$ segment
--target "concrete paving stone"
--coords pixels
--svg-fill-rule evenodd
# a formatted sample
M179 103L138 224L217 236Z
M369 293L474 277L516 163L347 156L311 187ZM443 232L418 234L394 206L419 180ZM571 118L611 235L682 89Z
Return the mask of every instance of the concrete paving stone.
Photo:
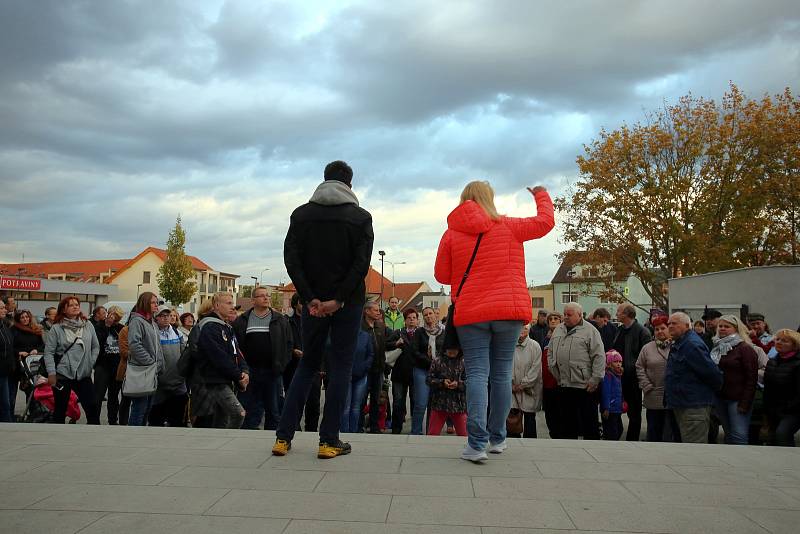
M94 462L119 462L128 460L140 453L141 449L121 447L105 447L85 445L64 445L54 438L51 443L30 445L18 450L7 453L0 456L0 461L5 462L40 460L49 461Z
M502 458L502 455L490 455L489 460L481 464L476 464L457 458L404 458L400 467L400 474L422 474L470 476L474 477L485 476L526 477L540 478L541 475L533 461L514 461Z
M607 502L637 502L636 496L628 491L620 482L610 481L555 479L535 479L504 477L474 477L472 481L476 498L489 498L560 501Z
M447 444L437 445L432 445L420 443L413 444L388 442L386 443L353 443L353 450L354 454L376 456L413 457L448 458L457 458L464 446L455 446Z
M482 527L482 534L522 534L526 533L533 534L605 534L629 534L620 532L604 531L568 530L540 529L517 528L505 527Z
M126 462L136 464L187 466L232 467L242 467L255 468L259 466L271 456L270 451L257 452L243 451L203 450L186 451L178 449L149 449L143 450L139 449L137 454L124 460Z
M505 452L518 452L523 453L526 459L543 461L564 462L584 462L597 463L597 460L585 450L581 448L553 447L518 447Z
M718 451L718 457L728 465L753 469L766 470L777 472L782 472L788 470L800 470L800 449L795 448L767 447L738 447L730 446Z
M37 467L44 465L47 462L41 461L5 461L0 456L0 480L5 481L31 481L27 473Z
M153 435L95 435L91 441L87 441L87 444L99 446L115 446L147 448L193 450L210 450L219 449L234 438L223 436L217 437L182 435L169 436Z
M721 507L684 507L661 504L643 504L627 503L623 506L610 506L604 503L593 503L563 502L563 506L578 529L627 532L668 533L682 534L691 533L709 534L713 533L728 534L766 532L755 523L732 509Z
M465 476L393 474L327 472L316 490L316 492L394 495L425 496L467 497L473 497L474 493L470 478Z
M491 499L393 496L387 523L437 524L475 526L496 526L567 529L575 527L558 502Z
M408 435L406 438L406 442L412 444L427 444L460 446L463 448L466 442L466 437L451 435L434 436L420 435ZM391 436L395 438L399 436Z
M258 438L240 437L231 438L223 445L218 450L237 451L254 451L258 452L263 451L271 451L273 444L273 440L262 439Z
M798 531L798 525L800 525L800 511L794 510L771 510L749 509L738 509L738 511L762 527L775 534L796 534Z
M138 534L144 532L151 534L214 534L222 532L241 534L279 534L285 529L289 521L285 519L251 518L152 514L126 513L115 513L107 515L81 532L81 534L106 534L112 532L116 534Z
M205 515L284 518L293 519L319 519L323 520L381 522L385 520L391 497L379 495L329 494L324 495L311 493L276 491L232 490L227 495L208 510Z
M531 439L519 438L520 443L524 446L530 447L569 448L597 448L622 449L635 448L634 442L620 441L588 440L577 440L555 439L544 438L538 439Z
M55 493L32 506L36 509L47 510L98 511L152 513L169 513L182 512L188 514L201 514L229 491L225 489L122 485L62 485Z
M262 465L262 469L278 469L324 471L342 471L366 473L397 473L401 463L401 458L396 457L368 456L355 453L337 458L320 460L316 456L316 447L312 450L298 450L294 448L286 457L273 457Z
M537 461L535 463L544 478L594 480L627 481L685 482L687 481L683 477L665 465L621 464L598 463L594 464L586 462L547 462Z
M710 484L740 484L752 486L784 486L788 487L796 485L800 486L800 479L790 473L779 473L747 469L733 469L729 466L725 467L695 466L672 466L668 466L692 482Z
M796 500L800 500L800 486L796 486L792 487L778 487L779 490ZM767 508L766 506L762 508Z
M246 468L189 466L182 469L177 473L162 481L161 486L201 487L264 490L313 491L323 477L324 473L316 471L298 471L258 469Z
M390 440L393 443L408 443L410 438L414 437L432 440L434 439L433 437L423 436L412 436L407 434L393 435L391 433L385 434L355 433L342 433L339 438L343 441L353 443L373 443L377 442L381 443L385 443ZM315 439L318 441L318 434L313 434ZM304 437L310 433L302 433Z
M593 456L599 462L613 464L659 464L709 466L724 466L727 464L711 451L691 454L681 452L644 450L639 448L616 449L598 448L586 448L587 452Z
M742 507L796 509L800 509L800 500L795 499L775 488L764 487L754 488L750 486L734 485L712 485L688 483L624 482L625 487L645 503L659 503L671 505L731 507L735 508Z
M95 463L50 462L31 471L28 475L37 480L46 480L57 483L70 484L120 484L143 485L156 485L163 480L179 471L182 467L176 466L162 466L105 462Z
M61 490L61 486L57 484L51 484L46 481L28 481L0 482L0 509L7 509L12 510L25 508L54 494Z
M105 513L65 511L47 511L41 510L33 512L29 510L0 510L0 523L2 531L17 534L41 534L45 532L54 532L68 534L75 533L101 518Z
M351 522L296 520L292 520L284 534L317 534L321 533L332 534L351 534L355 532L362 534L418 534L422 532L429 534L481 534L481 527L474 527L431 525L406 525L379 523Z

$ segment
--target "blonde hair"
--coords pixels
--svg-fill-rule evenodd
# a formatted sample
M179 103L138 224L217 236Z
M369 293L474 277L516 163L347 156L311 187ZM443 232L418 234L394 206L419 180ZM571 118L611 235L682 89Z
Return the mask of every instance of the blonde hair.
M229 292L218 292L213 295L211 300L212 302L212 307L216 305L221 299L225 298L229 298L233 299L233 294Z
M719 318L719 321L723 321L731 325L736 329L737 333L745 343L753 345L750 338L748 329L741 320L737 317L733 315L724 315Z
M107 314L113 314L118 317L118 320L121 320L124 316L125 314L123 310L120 306L114 305L107 309Z
M790 329L781 329L776 332L774 336L775 338L780 337L787 338L792 342L794 346L794 350L800 350L800 333L797 332Z
M198 317L202 317L209 314L213 308L213 300L209 298L202 302L198 310Z
M494 192L488 181L474 181L467 184L462 192L460 200L462 204L470 200L475 202L482 207L489 217L493 220L498 220L500 216L497 211L494 204Z

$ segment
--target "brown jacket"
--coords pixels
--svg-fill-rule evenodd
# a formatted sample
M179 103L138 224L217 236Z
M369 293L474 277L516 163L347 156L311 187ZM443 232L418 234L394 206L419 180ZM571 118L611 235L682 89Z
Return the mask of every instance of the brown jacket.
M116 375L116 380L120 382L124 380L126 374L128 355L129 355L128 332L128 328L126 325L120 332L118 336L118 341L120 352L120 362L117 368Z

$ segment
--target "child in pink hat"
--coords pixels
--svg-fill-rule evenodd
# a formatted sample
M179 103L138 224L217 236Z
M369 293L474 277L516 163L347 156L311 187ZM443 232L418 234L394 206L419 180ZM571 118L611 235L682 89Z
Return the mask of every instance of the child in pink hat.
M601 398L600 409L602 418L603 436L604 440L619 440L623 430L621 416L623 412L623 400L621 379L623 372L622 362L623 358L619 352L613 349L606 352L606 373L601 385Z

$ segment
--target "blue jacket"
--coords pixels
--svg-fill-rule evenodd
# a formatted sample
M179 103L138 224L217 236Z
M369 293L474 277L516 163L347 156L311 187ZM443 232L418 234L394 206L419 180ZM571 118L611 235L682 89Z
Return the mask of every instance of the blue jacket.
M601 385L601 400L600 407L601 411L607 411L611 414L623 413L623 403L622 384L621 377L607 370Z
M352 380L357 380L363 378L369 370L372 364L374 356L373 342L371 334L363 329L359 329L353 357Z
M715 392L721 389L723 382L723 374L716 364L711 360L708 348L704 341L691 329L682 337L673 342L666 366L664 390L664 406L669 409L682 409L709 406L714 404Z

